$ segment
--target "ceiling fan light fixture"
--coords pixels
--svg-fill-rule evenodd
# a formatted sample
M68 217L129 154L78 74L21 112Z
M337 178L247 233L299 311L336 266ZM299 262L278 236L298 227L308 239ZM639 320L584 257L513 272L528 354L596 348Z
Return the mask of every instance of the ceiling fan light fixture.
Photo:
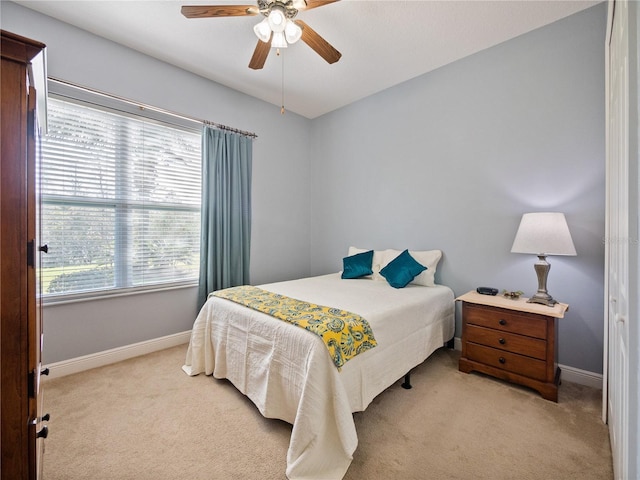
M273 48L287 48L287 43L285 39L285 34L282 32L274 32L273 37L271 44L272 49Z
M255 16L259 15L263 17L261 21L253 26L254 33L259 38L248 66L254 70L263 69L271 47L275 47L278 55L280 49L301 40L305 43L329 64L333 64L341 58L342 54L337 50L302 20L294 19L301 10L310 10L340 1L341 0L255 0L256 5L183 5L181 9L182 15L187 18L238 17Z
M294 22L288 19L286 23L285 29L284 34L285 32L286 41L290 44L297 42L301 38L302 34L302 29Z
M274 33L281 33L284 31L287 21L286 16L282 7L276 5L272 7L267 18L269 26Z
M271 29L268 22L268 20L266 17L264 20L254 26L254 32L260 41L268 43L270 39L271 35Z

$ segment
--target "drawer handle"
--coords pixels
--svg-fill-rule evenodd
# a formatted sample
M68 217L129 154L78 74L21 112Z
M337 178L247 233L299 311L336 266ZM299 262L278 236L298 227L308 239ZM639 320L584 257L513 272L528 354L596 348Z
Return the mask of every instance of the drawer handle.
M503 357L499 357L499 361L501 364L505 364L506 363L506 359Z
M507 322L505 321L507 320L501 319L499 320L499 324L503 326L506 325Z
M499 341L500 344L503 345L507 342L506 341L504 338L500 338Z

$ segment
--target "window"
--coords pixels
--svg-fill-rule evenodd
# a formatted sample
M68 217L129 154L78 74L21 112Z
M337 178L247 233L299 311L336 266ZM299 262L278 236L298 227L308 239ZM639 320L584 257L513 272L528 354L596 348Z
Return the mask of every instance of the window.
M50 94L48 105L48 134L42 138L41 187L42 202L41 215L42 240L49 246L49 253L42 258L43 298L66 298L70 295L84 294L91 296L135 288L154 288L197 282L199 265L200 207L200 132L198 124L187 127L166 123L102 105L106 103L117 104L116 100L96 96L101 105ZM118 106L123 108L143 110L132 105Z

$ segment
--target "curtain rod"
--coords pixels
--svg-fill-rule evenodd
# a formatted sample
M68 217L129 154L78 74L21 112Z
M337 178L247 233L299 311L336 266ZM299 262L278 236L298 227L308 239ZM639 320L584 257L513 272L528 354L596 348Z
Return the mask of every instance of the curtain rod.
M151 110L160 113L192 121L223 130L228 131L252 138L258 138L258 135L255 133L238 129L214 122L213 121L205 120L182 114L177 113L167 110L138 102L116 95L105 93L101 91L86 87L77 85L73 83L53 77L49 76L48 80L64 85L85 90L97 95L113 98L144 110Z
M202 120L203 125L212 126L222 130L230 131L234 133L237 133L241 135L253 138L257 138L258 137L256 133L241 130L231 127L213 122L206 120Z

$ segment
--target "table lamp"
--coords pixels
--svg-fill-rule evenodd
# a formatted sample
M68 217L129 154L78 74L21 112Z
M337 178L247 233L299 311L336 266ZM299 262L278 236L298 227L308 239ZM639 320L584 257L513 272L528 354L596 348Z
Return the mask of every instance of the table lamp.
M539 213L527 213L523 215L511 250L512 253L524 253L538 255L538 261L533 265L538 278L538 291L527 301L531 303L537 303L549 306L553 306L557 303L547 291L547 277L551 265L546 261L546 255L568 255L575 256L576 252L564 214L553 212L541 212Z

